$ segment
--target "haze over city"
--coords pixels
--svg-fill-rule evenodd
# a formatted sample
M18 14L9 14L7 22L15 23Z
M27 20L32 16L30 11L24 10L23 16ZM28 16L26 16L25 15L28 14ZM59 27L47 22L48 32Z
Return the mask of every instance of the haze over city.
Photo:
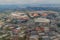
M0 4L60 4L60 0L0 0Z

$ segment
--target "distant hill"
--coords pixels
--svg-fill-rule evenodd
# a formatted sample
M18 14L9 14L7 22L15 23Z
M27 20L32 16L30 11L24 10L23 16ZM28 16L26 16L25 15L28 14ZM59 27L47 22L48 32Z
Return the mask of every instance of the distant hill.
M57 11L60 12L60 4L56 5L55 4L53 5L49 4L45 4L41 5L43 4L39 5L41 4L35 5L31 4L33 5L29 5L25 4L27 5L0 5L0 12L11 11L18 11L16 10L21 11L28 11L26 10L32 11L45 10Z

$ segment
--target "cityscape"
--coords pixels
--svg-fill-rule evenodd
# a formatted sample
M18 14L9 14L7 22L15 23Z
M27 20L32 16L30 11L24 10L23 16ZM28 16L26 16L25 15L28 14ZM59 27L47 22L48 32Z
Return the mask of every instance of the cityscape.
M14 11L16 12L11 12L8 14L9 13L5 13L7 14L1 13L0 18L0 40L60 40L60 13L55 11L28 11L24 12L20 11Z
M60 40L60 0L0 0L0 40Z

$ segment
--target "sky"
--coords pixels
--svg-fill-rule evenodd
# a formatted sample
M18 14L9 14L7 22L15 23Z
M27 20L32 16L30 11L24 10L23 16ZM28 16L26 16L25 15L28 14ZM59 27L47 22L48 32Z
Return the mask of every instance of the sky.
M60 4L60 0L0 0L0 4Z

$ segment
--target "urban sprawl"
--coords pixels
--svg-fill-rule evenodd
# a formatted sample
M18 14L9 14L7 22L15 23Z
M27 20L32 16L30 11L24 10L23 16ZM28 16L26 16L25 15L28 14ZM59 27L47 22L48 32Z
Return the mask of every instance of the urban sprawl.
M17 12L12 12L8 15L0 15L1 16L0 19L0 40L60 40L60 13L59 12L49 11L39 11L25 12L21 12L15 11Z

